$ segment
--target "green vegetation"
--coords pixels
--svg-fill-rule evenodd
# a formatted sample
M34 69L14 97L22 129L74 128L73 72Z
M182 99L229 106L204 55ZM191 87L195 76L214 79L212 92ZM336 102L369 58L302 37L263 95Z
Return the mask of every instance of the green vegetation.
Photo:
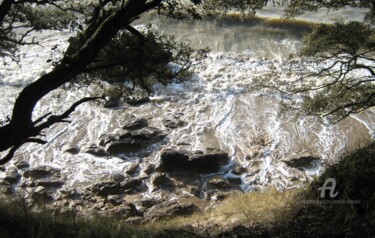
M77 218L74 213L40 212L30 212L21 201L5 202L4 198L0 208L0 237L146 237L235 237L251 235L257 237L342 237L346 236L361 237L371 237L371 234L375 234L375 160L375 145L372 144L349 155L330 167L320 176L315 179L307 188L281 192L272 191L266 192L256 192L240 195L235 195L225 200L220 204L205 211L186 217L178 217L173 219L138 225L127 224L117 218L102 217L84 218ZM339 194L334 198L327 197L321 198L319 190L328 178L335 178L337 185L334 192Z

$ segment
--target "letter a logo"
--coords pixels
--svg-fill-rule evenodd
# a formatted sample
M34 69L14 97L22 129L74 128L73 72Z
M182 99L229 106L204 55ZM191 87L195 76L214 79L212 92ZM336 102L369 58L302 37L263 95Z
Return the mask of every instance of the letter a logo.
M336 187L336 180L333 178L328 178L323 185L323 186L318 189L319 192L320 190L320 198L324 198L325 196L325 191L328 190L331 192L329 194L330 198L335 198L338 194L338 192L334 193L334 191ZM330 183L330 187L329 185Z

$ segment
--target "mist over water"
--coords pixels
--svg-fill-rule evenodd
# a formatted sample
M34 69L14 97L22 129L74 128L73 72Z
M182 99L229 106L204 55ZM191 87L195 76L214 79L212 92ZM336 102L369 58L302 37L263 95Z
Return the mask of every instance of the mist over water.
M101 180L115 173L123 173L124 169L134 163L138 163L142 169L151 163L158 164L160 157L160 151L164 148L179 148L204 151L208 148L219 148L229 153L231 162L223 167L219 173L227 177L233 177L232 168L236 163L247 169L241 177L241 188L245 191L275 187L281 190L300 186L314 176L320 173L325 164L332 163L345 153L370 141L374 136L375 125L374 112L371 110L349 118L336 125L324 125L314 117L294 119L280 113L280 95L265 91L253 92L249 89L254 78L272 72L278 77L296 77L284 74L290 67L289 56L298 54L303 33L308 32L311 23L303 21L286 21L263 18L240 20L235 17L220 17L212 20L196 21L179 21L151 16L155 28L167 34L174 34L177 40L190 39L194 48L210 47L212 51L207 58L197 66L191 80L183 84L174 84L167 86L156 85L150 103L137 107L125 105L115 109L107 109L95 104L86 104L79 107L72 115L70 124L57 124L45 132L50 143L43 146L31 144L24 145L18 152L14 162L27 159L33 167L40 165L52 165L61 169L66 178L65 188L75 187L80 188ZM21 63L17 64L7 59L1 59L0 70L0 110L2 119L11 114L12 105L21 88L52 68L49 59L56 59L65 49L70 33L42 32L41 46L21 46ZM87 148L93 144L97 144L100 136L118 132L122 126L136 118L146 118L151 126L168 131L168 137L161 143L149 148L151 155L145 158L130 155L108 158L96 157L83 152ZM38 104L34 116L38 117L50 111L60 112L71 103L90 93L90 89L64 91L60 89L51 93ZM300 156L308 156L320 159L301 169L292 168L283 161ZM162 119L177 119L186 122L185 126L171 130L163 126ZM71 145L78 145L82 152L75 155L62 152ZM158 191L144 195L157 196ZM266 10L264 14L272 15L272 10ZM353 17L361 14L354 12Z

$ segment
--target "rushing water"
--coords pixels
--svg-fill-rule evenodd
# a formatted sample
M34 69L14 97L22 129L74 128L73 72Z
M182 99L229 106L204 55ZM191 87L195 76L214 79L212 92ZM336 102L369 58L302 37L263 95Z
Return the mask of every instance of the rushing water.
M324 164L333 162L344 153L366 143L374 136L375 124L374 111L369 111L349 118L334 126L323 125L316 118L302 118L295 120L280 113L280 96L267 92L251 92L249 88L253 79L272 71L276 77L288 77L284 72L290 68L288 55L298 53L302 35L309 30L310 23L305 20L312 20L315 15L305 15L302 21L284 21L267 18L243 20L233 17L223 17L212 20L196 21L177 21L151 17L157 29L170 34L175 34L178 40L190 39L195 47L210 47L214 51L196 67L192 80L183 84L173 84L167 87L157 85L151 103L138 107L125 106L114 109L106 109L94 104L82 105L72 114L72 123L55 125L46 132L49 143L43 146L31 144L23 146L18 152L14 161L27 160L33 167L42 164L52 165L61 169L66 177L65 188L86 186L115 173L122 173L125 168L133 163L140 163L142 169L149 163L158 163L160 155L159 147L148 158L128 157L106 159L83 153L84 149L97 142L100 135L114 133L134 116L138 118L147 118L151 126L167 130L161 122L166 118L177 118L186 122L185 126L171 130L161 148L178 147L183 144L187 150L204 150L210 147L219 148L230 153L231 163L223 167L221 173L228 177L232 177L231 168L236 162L249 170L241 176L243 190L263 189L271 185L281 189L297 187L321 171ZM46 60L57 59L65 49L67 40L71 33L43 32L39 39L41 46L22 46L20 52L21 63L17 64L9 59L1 59L0 83L1 103L0 110L2 119L11 114L12 105L18 93L23 87L51 69L51 64ZM51 93L38 104L34 116L42 115L51 110L56 112L61 111L71 103L87 94L89 90L65 91L61 89ZM283 161L306 154L320 158L302 171L288 167ZM349 9L336 14L331 14L328 20L323 12L315 16L317 21L335 20L344 14L356 20L364 15L360 12L354 12ZM64 149L73 144L79 145L82 152L76 155L64 153ZM274 17L279 12L269 7L261 14Z

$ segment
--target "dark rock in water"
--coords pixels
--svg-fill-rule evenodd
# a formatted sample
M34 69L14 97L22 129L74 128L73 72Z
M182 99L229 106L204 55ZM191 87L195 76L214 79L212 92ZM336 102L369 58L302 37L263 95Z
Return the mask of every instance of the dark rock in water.
M139 106L150 102L150 98L148 97L129 97L124 99L124 102L131 106Z
M215 176L209 179L208 184L211 186L208 186L214 188L218 189L222 189L224 190L230 188L230 184L229 181L222 176L218 176L220 175L216 176Z
M103 148L95 146L96 145L93 145L91 146L84 152L98 157L105 157L109 156L108 154Z
M199 208L192 203L190 202L168 201L167 201L155 205L146 211L144 214L145 219L151 221L159 219L168 218L172 218L178 216L183 216L190 215L194 213L199 211Z
M153 188L160 189L171 189L175 187L175 186L172 180L169 178L163 173L157 173L153 175L151 179L151 184L155 187Z
M317 161L320 159L318 158L308 154L307 154L300 156L300 157L288 159L289 160L283 160L283 162L287 164L289 166L295 168L308 167L306 168L312 167L312 163L313 161Z
M4 166L0 166L0 171L5 172L6 170Z
M125 173L130 175L136 173L138 171L139 165L138 163L133 163L129 164L127 167L126 165L125 172Z
M95 184L91 187L92 192L98 195L103 197L107 197L109 195L115 195L119 194L122 190L119 183L114 182L110 181L112 182L103 182Z
M23 175L23 176L27 178L38 179L46 176L55 175L57 176L60 175L60 170L52 167L46 166L38 166L40 167L31 168L25 171Z
M41 180L35 181L35 185L38 186L42 186L46 188L59 188L63 186L64 185L64 181L53 179L50 179L46 180Z
M8 169L7 173L6 171L6 176L3 178L2 185L12 185L18 183L19 179L20 181L21 176L15 168L10 168L12 169Z
M155 172L156 168L157 167L153 164L148 164L147 167L142 171L145 173L148 175L149 175L154 172Z
M208 150L206 154L201 151L189 152L185 150L181 150L165 149L162 153L159 167L157 169L160 171L173 171L177 169L189 170L193 170L197 172L204 173L208 173L217 172L223 164L225 164L228 160L228 154L224 152L219 150L213 149Z
M237 184L238 185L242 183L242 181L241 177L228 177L228 181L231 183Z
M111 99L106 100L104 103L103 107L106 108L111 108L118 107L119 105L119 100L114 98L109 98Z
M246 172L247 170L241 166L237 164L232 168L232 173L236 175L240 175Z
M28 162L24 161L19 161L21 162L18 162L15 164L18 169L25 169L30 167L30 164Z
M142 118L140 119L139 119L129 124L124 126L123 129L128 130L136 130L141 129L148 126L148 121L146 119Z
M184 126L187 124L185 122L180 120L176 121L175 121L168 119L164 119L163 121L163 125L168 128L173 129Z
M129 189L133 189L137 187L142 185L143 182L143 178L139 178L133 179L134 178L130 178L120 183L120 185L121 189L125 190Z
M122 153L130 153L139 151L147 148L147 147L164 139L167 136L162 131L156 128L146 127L148 128L143 128L139 130L128 132L118 137L118 139L114 139L108 143L107 147L107 151L109 154L116 155Z
M80 151L80 149L78 145L71 145L70 147L65 150L64 151L64 152L72 154L78 154Z

